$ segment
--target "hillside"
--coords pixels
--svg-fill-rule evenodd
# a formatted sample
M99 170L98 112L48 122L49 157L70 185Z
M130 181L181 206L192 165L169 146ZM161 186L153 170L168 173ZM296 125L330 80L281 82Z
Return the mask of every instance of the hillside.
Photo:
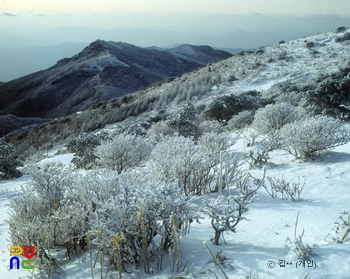
M164 119L177 112L185 102L191 100L200 113L209 109L212 104L225 102L225 96L231 96L235 103L242 104L232 108L217 107L220 112L227 112L229 118L243 110L250 110L269 103L284 101L301 106L311 106L315 110L347 116L349 112L350 101L347 91L350 87L348 78L349 56L349 42L346 28L331 32L294 40L290 42L242 52L235 56L183 75L179 77L156 84L150 87L107 102L98 103L81 114L73 114L61 119L56 120L47 125L35 128L10 137L6 139L16 144L21 152L33 145L36 149L41 146L67 140L67 138L75 136L82 132L89 132L102 128L107 125L125 120L128 125L152 124L155 119ZM72 58L61 62L69 64L74 62ZM329 92L322 97L322 92ZM152 51L161 51L156 48Z
M154 83L192 71L197 68L233 56L227 52L215 50L210 47L185 45L166 50L157 48L143 48L124 43L109 42L98 40L91 44L78 54L70 58L62 59L49 69L37 72L12 81L0 84L0 97L2 101L0 105L0 115L11 114L20 117L32 117L49 118L65 116L75 112L89 108L91 105L130 93L149 86Z
M349 29L342 27L334 31L254 50L242 52L235 56L115 99L95 104L91 108L9 136L5 140L17 146L17 156L27 154L25 167L19 169L25 174L18 178L0 182L1 261L0 272L5 279L13 278L13 274L24 277L29 275L27 270L11 270L7 250L10 245L34 245L37 252L34 274L39 278L95 278L99 277L173 279L177 278L300 279L348 279L350 269L349 247L350 243L349 179L350 143L350 34ZM182 57L193 53L191 48L182 45L178 50ZM8 148L14 155L6 162L17 159L14 150L2 143L0 152Z

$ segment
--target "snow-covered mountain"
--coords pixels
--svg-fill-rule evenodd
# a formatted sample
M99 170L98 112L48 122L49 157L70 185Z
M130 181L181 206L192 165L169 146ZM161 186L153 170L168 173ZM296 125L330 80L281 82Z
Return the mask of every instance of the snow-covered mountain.
M72 112L94 103L91 109L84 112L85 116L72 114L66 119L60 120L45 127L46 132L32 130L29 134L40 135L33 144L42 145L47 139L47 134L53 133L56 140L78 135L84 122L84 131L91 131L97 128L101 128L108 124L128 119L135 123L149 122L149 117L157 117L159 109L166 109L169 113L177 111L183 103L191 99L195 106L203 110L215 100L227 95L240 95L248 91L256 91L266 105L275 99L307 105L306 96L324 89L317 89L316 86L326 80L327 75L336 74L338 70L348 67L350 43L348 29L340 28L334 31L295 40L253 50L241 52L235 56L168 80L108 102L97 102L119 94L125 87L137 89L141 86L146 86L145 80L156 80L171 74L175 75L174 62L168 68L163 64L170 59L176 60L180 67L194 66L193 60L188 59L188 55L205 57L205 61L209 63L207 51L211 48L204 47L180 46L167 51L156 48L143 49L123 43L119 43L96 41L77 56L59 61L57 65L44 72L40 72L22 79L0 85L1 92L14 92L12 100L1 99L2 113L19 110L15 92L24 95L29 91L40 99L46 96L51 101L42 103L51 104L56 101L61 104L54 114L50 106L41 107L34 99L26 99L21 108L29 114L38 112L42 114L57 115L59 111ZM145 59L149 53L164 55L165 59ZM341 104L332 104L344 112L349 105L345 102ZM24 139L20 136L14 141L21 145ZM346 81L347 70L339 75ZM59 70L61 75L49 75ZM12 101L13 106L4 106ZM48 94L53 91L55 98ZM150 66L155 72L148 71ZM137 76L133 70L138 69ZM118 67L116 72L113 67ZM146 112L146 116L141 114ZM122 51L126 48L127 52Z
M0 97L2 101L0 105L0 115L11 114L24 117L52 117L65 116L71 113L89 108L91 105L147 87L156 82L191 71L208 63L212 63L232 56L231 54L205 46L194 46L188 45L176 47L172 49L144 48L125 43L108 42L97 40L73 57L60 60L57 64L46 70L40 71L9 82L0 84Z
M11 245L9 231L18 232L12 239L30 236L45 239L37 249L48 252L46 259L58 258L55 278L93 278L110 275L123 278L206 278L295 279L301 278L322 279L348 279L350 270L349 243L349 191L350 129L348 124L350 103L350 34L348 28L339 28L334 31L241 53L235 56L115 99L96 104L90 109L69 115L6 138L22 152L30 147L51 156L27 169L28 173L17 179L0 182L0 215L0 258L3 262L0 271L4 279L29 275L26 270L10 270L7 248ZM296 123L300 125L290 130L289 140L294 140L306 147L310 142L331 142L338 137L344 137L341 145L330 146L317 156L301 157L293 155L279 138L285 136L276 129L269 136L250 123L266 107L287 108L300 113L298 122L289 122L282 129ZM328 126L307 130L303 124L314 117L325 119L325 114L340 118L345 122L335 121L339 134L328 134L326 138L317 137L319 131L328 130ZM128 68L121 59L106 57L102 52L100 58L84 65L86 71L98 71L108 64ZM216 236L215 227L234 223L238 220L239 225L221 235L218 246L211 242ZM192 47L182 46L174 51L178 59L194 54ZM75 154L52 155L71 137L68 147L74 149ZM30 179L29 174L37 180L30 182L31 187L19 197L18 188ZM68 165L74 156L76 169L73 173L54 161ZM172 232L171 245L164 248L163 235ZM50 185L54 182L59 190L52 191L36 185ZM293 135L304 128L303 142ZM98 156L97 170L87 170ZM192 222L190 231L187 222L201 216L200 223ZM99 245L112 249L111 253L102 253ZM190 219L185 215L190 205L194 212ZM245 219L238 219L233 215L239 209ZM90 246L85 240L93 235L95 242ZM242 197L248 202L241 208L238 203ZM231 219L215 219L219 215L231 216ZM6 204L12 201L12 217ZM55 232L49 244L47 232ZM248 191L262 184L263 180L266 184L255 191ZM63 65L71 63L71 59L59 62ZM129 156L124 165L116 165ZM178 137L176 133L189 136L193 137ZM29 209L37 209L36 215ZM187 220L179 225L176 221ZM5 223L11 217L12 223ZM220 185L225 185L221 192Z

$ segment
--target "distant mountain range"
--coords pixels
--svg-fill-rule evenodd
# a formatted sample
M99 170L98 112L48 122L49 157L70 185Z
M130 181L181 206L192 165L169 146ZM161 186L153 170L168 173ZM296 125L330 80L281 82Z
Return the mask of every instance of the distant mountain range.
M52 66L56 61L65 57L70 57L76 54L83 48L96 39L128 42L132 44L145 47L150 46L158 46L163 47L171 45L173 46L185 43L196 45L209 45L235 54L242 50L251 49L263 46L275 44L282 40L288 41L297 37L301 37L310 34L308 33L296 34L292 36L273 32L249 32L242 30L238 30L209 36L179 32L153 30L137 28L120 28L105 30L91 28L75 27L66 28L62 27L58 28L41 30L27 35L21 34L0 28L1 39L0 44L0 81L5 82Z
M265 45L271 45L277 43L281 40L287 41L304 36L313 34L308 32L298 34L288 35L276 32L251 32L239 29L213 35L204 35L174 31L153 30L144 28L128 28L102 29L82 27L60 27L41 30L34 33L26 34L17 34L0 28L2 38L0 42L0 48L8 48L15 49L38 46L47 46L59 44L63 42L88 43L97 39L117 41L123 41L140 46L165 46L178 43L180 44L187 43L195 45L209 45L217 47L240 48L256 48Z
M64 116L88 108L92 105L131 92L147 87L157 82L192 71L199 67L231 57L230 53L205 46L182 45L169 49L153 47L144 48L125 43L118 43L109 41L97 40L88 46L78 54L72 57L59 60L56 65L44 70L4 83L0 83L0 115L12 114L21 117L31 117L50 118Z

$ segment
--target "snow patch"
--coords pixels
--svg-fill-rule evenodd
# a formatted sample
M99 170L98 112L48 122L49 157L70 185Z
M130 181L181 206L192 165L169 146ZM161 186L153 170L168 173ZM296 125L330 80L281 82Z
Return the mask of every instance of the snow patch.
M109 67L119 67L117 66L124 67L130 67L129 65L117 59L116 57L112 56L109 53L105 55L100 57L99 59L90 60L86 62L84 70L87 71L97 71L95 70L102 71L104 68Z

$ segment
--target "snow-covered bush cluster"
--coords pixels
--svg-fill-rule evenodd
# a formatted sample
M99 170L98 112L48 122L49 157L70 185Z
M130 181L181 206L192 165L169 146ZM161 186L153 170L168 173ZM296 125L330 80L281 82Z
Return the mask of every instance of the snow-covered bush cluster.
M87 225L91 208L91 202L83 199L87 197L77 189L78 180L73 171L56 164L52 164L43 166L27 168L27 172L31 175L31 179L27 186L22 188L21 193L11 200L10 205L10 218L8 222L10 226L11 243L22 246L30 244L35 246L36 254L39 259L39 265L45 269L50 269L52 265L58 267L58 262L51 254L50 249L56 247L64 247L68 257L84 248L86 244L85 234L88 229Z
M119 178L116 184L117 194L111 195L102 203L97 206L95 216L95 220L92 224L91 228L94 232L98 232L99 236L93 239L92 243L99 246L102 251L110 255L110 262L116 266L118 262L127 263L143 263L149 271L151 259L160 258L163 250L167 250L173 243L174 234L181 232L185 233L189 228L190 222L196 218L191 207L191 201L194 199L189 195L184 195L175 183L167 184L158 182L149 175L142 173L137 174L124 172ZM112 240L118 237L122 240L117 244Z
M173 101L177 104L184 102L188 102L194 99L200 99L204 96L210 92L212 86L219 81L218 77L212 75L209 69L206 72L198 75L189 80L185 75L181 78L168 84L165 91L160 97L154 104L154 109L159 110L164 109Z
M196 139L200 136L201 132L199 128L199 122L198 116L192 103L188 102L185 106L183 106L178 114L174 115L168 120L168 124L178 135L186 137L192 137Z
M260 133L265 134L273 134L287 124L303 118L305 116L305 112L302 108L293 106L287 103L279 103L275 104L271 104L267 105L263 108L259 109L255 114L253 123L253 127Z
M198 195L212 191L210 186L215 177L214 168L220 161L220 152L226 151L232 143L226 133L219 134L213 133L204 133L199 139L197 144L191 139L180 136L168 137L156 145L151 154L150 161L150 166L152 169L152 173L162 181L169 183L177 181L179 187L184 193L188 194L192 193Z
M280 139L279 139L281 148L298 158L311 157L315 157L328 150L341 145L345 144L350 141L350 129L343 124L340 120L324 116L315 116L287 124L280 129L279 134Z
M245 110L240 112L239 113L231 118L228 122L228 126L230 130L235 130L244 128L250 126L254 119L254 112L252 111Z
M151 151L152 144L143 137L139 136L135 136L125 133L117 135L112 139L101 142L101 145L97 146L94 151L93 155L96 156L98 164L110 170L115 170L119 174L123 171L137 166L143 161L147 160Z
M254 120L252 125L259 133L268 135L268 139L264 145L270 149L280 148L284 150L298 158L316 157L328 150L340 145L342 145L350 141L350 129L343 124L340 120L330 117L318 115L311 117L306 117L306 111L302 108L293 106L287 103L277 103L260 109L255 113Z
M58 268L59 264L53 253L53 249L64 249L68 258L74 255L78 255L87 245L94 245L102 253L110 256L110 266L116 266L120 263L142 263L149 268L151 258L158 257L162 250L166 250L172 245L174 233L184 233L188 230L190 222L197 218L191 208L192 195L184 195L176 183L165 184L155 180L150 175L143 173L129 173L125 172L119 175L115 172L103 171L92 171L82 176L63 166L55 164L39 167L33 167L26 169L32 178L26 187L10 202L10 223L11 244L23 246L29 243L35 246L40 268L47 269L54 267ZM116 245L115 238L120 240Z

